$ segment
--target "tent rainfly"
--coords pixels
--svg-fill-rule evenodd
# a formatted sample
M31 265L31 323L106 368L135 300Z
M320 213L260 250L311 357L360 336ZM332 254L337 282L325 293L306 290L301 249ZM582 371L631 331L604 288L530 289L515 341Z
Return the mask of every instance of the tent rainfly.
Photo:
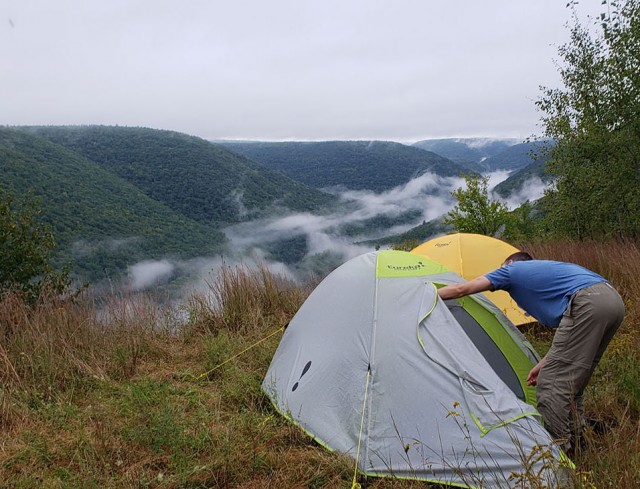
M535 388L526 385L526 375L539 358L532 347L501 311L481 294L446 303L437 297L437 286L463 281L458 275L422 256L406 252L385 250L364 254L341 265L318 285L295 315L284 334L263 381L263 389L279 412L328 449L354 457L356 470L363 475L425 480L459 487L478 488L530 487L531 477L547 487L556 487L556 468L564 457L543 427L535 406Z

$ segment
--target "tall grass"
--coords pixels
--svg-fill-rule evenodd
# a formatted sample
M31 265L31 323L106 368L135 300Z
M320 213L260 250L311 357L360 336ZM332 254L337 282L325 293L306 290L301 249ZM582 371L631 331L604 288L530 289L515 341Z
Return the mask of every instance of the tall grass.
M195 327L209 333L225 330L236 333L258 332L263 326L283 325L290 319L313 287L315 283L309 283L302 287L295 286L287 280L271 273L267 267L262 265L253 270L247 267L223 267L217 276L207 282L209 294L193 294L189 300L190 317Z
M210 280L208 292L192 295L179 315L146 296L117 296L99 304L88 296L71 302L47 296L32 308L13 295L0 300L0 487L129 488L350 488L354 461L326 451L275 412L259 387L280 338L282 327L290 320L315 284L299 286L270 273L266 268L229 267ZM640 381L638 321L640 289L640 251L634 243L534 243L520 246L538 257L573 261L601 273L619 289L627 306L627 316L588 388L586 408L589 415L610 422L612 431L602 436L588 431L586 448L576 456L578 488L607 487L636 487L640 476ZM367 486L374 489L427 487L423 482L389 479L368 479ZM524 331L542 351L550 345L551 333L537 326Z

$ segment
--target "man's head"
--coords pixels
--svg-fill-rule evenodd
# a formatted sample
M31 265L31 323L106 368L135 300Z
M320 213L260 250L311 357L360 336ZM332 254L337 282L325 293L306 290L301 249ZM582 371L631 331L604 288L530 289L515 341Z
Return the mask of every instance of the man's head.
M507 257L503 263L503 266L507 265L514 262L521 261L526 261L533 260L533 257L528 253L527 252L519 251Z

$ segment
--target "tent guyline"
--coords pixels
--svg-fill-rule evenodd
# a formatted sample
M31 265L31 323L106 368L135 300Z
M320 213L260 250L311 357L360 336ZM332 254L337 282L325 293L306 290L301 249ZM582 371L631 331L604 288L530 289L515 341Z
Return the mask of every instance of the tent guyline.
M361 489L361 485L357 481L359 460L360 456L361 444L363 431L364 427L366 407L367 402L368 398L368 391L369 383L371 375L371 370L370 365L368 366L367 377L365 387L365 393L362 407L362 411L359 431L357 448L355 458L355 462L354 473L352 481L351 489Z
M211 369L196 376L190 376L197 380L201 380L207 377L212 373L221 367L239 357L280 332L284 331L288 325L287 323L256 342L217 365Z

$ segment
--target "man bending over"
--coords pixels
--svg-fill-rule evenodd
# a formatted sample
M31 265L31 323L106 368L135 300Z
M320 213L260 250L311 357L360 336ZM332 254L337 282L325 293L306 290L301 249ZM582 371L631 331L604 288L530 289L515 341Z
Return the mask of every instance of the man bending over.
M438 294L442 300L459 298L467 295L487 291L506 290L518 305L542 324L556 329L552 344L547 354L530 372L527 378L528 385L537 385L538 409L550 434L557 439L565 451L571 451L575 442L571 435L582 432L584 422L583 393L606 348L623 319L625 312L624 302L614 288L601 276L576 264L545 260L534 260L527 252L517 252L507 258L500 268L465 283L453 284L439 289Z

